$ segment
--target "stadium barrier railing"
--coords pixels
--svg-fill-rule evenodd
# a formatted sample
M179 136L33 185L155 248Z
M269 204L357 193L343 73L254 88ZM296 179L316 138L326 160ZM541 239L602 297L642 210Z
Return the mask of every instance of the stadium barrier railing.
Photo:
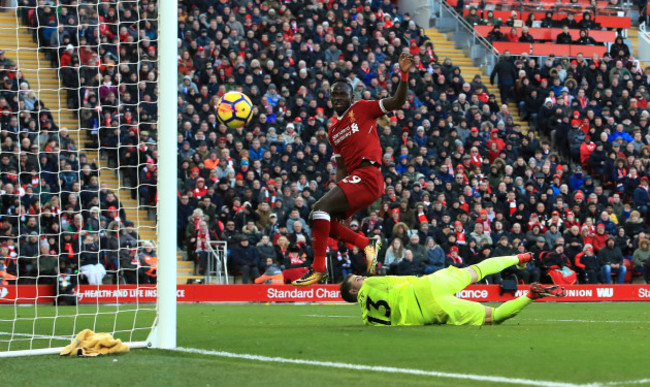
M211 284L213 276L215 279L217 284L229 284L227 250L228 252L227 242L223 241L213 241L208 244L210 251L210 255L213 259L208 259L208 263L204 283L207 284Z
M434 26L442 33L452 32L454 45L459 49L466 50L473 63L481 68L489 75L498 60L491 43L481 36L477 36L474 32L474 27L470 24L452 7L448 4L446 0L428 0L430 15L430 26Z
M639 60L645 64L650 63L650 37L646 29L646 22L640 24L638 34L638 50Z

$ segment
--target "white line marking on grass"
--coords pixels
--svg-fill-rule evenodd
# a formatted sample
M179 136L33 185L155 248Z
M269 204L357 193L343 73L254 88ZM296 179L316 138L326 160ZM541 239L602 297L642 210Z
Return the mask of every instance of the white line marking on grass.
M647 379L634 380L630 381L614 382L610 382L602 384L604 386L626 385L631 384L645 384L650 382L650 378L645 378Z
M73 339L72 337L58 336L52 336L36 334L15 333L7 332L0 331L0 335L9 336L25 337L35 339L47 339L60 340L69 341Z
M537 321L560 322L576 322L599 323L650 323L650 321L642 321L620 320L591 320L569 319L518 319L524 321Z
M171 350L182 352L221 357L243 359L264 362L283 363L318 366L333 368L346 369L358 371L374 371L398 374L405 374L438 377L441 378L460 379L484 382L489 382L507 384L514 384L549 387L582 387L586 385L559 382L517 378L511 378L498 376L465 374L422 370L405 368L378 366L372 366L348 363L333 362L286 358L278 357L270 357L258 355L232 353L228 352L179 347Z
M309 315L305 315L305 317L325 318L358 318L358 316L353 316L335 315L325 315L311 314Z

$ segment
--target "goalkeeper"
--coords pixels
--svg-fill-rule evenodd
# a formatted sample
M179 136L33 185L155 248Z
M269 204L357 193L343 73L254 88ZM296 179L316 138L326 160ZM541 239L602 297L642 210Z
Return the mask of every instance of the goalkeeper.
M460 269L452 266L423 277L403 276L367 277L349 274L340 285L340 292L343 299L349 302L358 302L361 306L364 323L370 325L427 325L432 324L475 325L498 324L514 316L535 299L543 297L562 297L566 295L563 287L551 285L532 284L528 294L504 303L498 307L494 308L479 303L457 298L453 295L472 283L479 281L488 275L495 274L512 265L524 265L533 259L532 253L526 253L515 256L495 257L465 268Z

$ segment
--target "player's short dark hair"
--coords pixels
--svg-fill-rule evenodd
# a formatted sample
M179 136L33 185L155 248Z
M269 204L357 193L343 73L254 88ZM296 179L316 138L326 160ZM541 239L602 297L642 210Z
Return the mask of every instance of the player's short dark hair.
M352 274L348 274L343 280L340 285L340 292L341 298L343 298L346 302L355 303L357 302L357 296L356 294L354 295L350 293L351 288L352 288L350 279L354 275Z
M332 89L333 89L335 85L339 84L344 85L349 89L350 93L352 92L354 88L350 81L344 78L340 78L333 82L332 86L331 84Z

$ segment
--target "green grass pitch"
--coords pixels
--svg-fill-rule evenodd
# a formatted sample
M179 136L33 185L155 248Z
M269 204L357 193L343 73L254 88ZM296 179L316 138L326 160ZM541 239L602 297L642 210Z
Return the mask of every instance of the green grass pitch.
M69 386L71 382L87 385L115 385L154 386L163 383L173 386L243 386L253 385L276 386L312 385L319 386L341 385L386 386L409 385L435 386L506 385L516 378L525 379L524 384L553 386L562 384L625 385L632 381L650 382L650 367L647 357L650 328L650 309L647 303L537 303L528 307L516 317L498 326L474 327L434 326L418 327L368 327L361 325L359 308L355 305L272 305L256 304L234 305L178 305L178 346L203 350L360 365L393 367L454 374L456 378L427 373L419 375L373 370L342 369L321 365L268 362L203 354L140 349L124 355L95 358L64 358L54 355L13 358L0 358L0 367L4 380L18 386L53 385ZM133 325L133 312L128 312L117 320L103 316L97 321L98 327L110 331L114 326L119 329ZM36 312L43 317L54 312L53 306L17 307L18 316L28 318ZM54 330L56 334L66 334L72 330L71 320L60 319ZM45 320L36 327L38 334L52 332L52 320ZM19 319L16 331L31 332L33 322ZM77 321L78 332L95 321L90 314ZM0 321L14 315L13 306L1 306ZM147 311L138 313L136 324L146 324L153 314ZM96 307L83 306L79 311L92 314ZM486 376L506 378L491 383ZM139 331L132 339L142 339L145 333ZM1 323L0 332L7 332L7 323ZM102 306L100 311L108 311L115 306ZM7 349L6 343L2 343L1 352ZM0 334L0 340L6 340L8 336ZM68 344L58 341L57 346Z

